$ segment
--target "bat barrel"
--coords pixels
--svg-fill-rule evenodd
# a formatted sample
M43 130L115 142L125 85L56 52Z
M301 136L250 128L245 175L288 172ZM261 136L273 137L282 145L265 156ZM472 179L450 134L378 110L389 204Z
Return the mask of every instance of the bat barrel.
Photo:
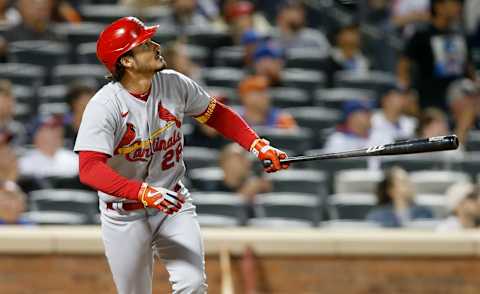
M373 149L372 155L396 155L418 153L441 151L454 150L458 148L459 144L458 139L456 135L450 135L446 136L432 137L425 139L411 140L403 142L396 143L384 145L383 150L379 149L377 150ZM366 150L368 152L370 148Z

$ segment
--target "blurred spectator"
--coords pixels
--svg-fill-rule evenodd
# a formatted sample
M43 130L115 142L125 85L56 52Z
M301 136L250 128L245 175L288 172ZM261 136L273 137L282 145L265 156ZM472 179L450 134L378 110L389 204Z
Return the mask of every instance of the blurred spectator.
M253 202L257 194L271 191L272 185L270 181L262 177L255 176L252 171L252 162L248 156L249 154L237 144L232 143L225 146L222 150L219 157L219 164L224 174L223 180L218 188L219 191L238 193L250 204L249 213L249 217L253 217Z
M246 30L248 31L244 32L240 39L240 44L243 48L244 58L244 67L245 65L248 69L249 68L253 65L254 61L254 55L258 45L263 42L264 36L263 38L260 34L253 30Z
M51 23L54 5L54 1L50 0L17 0L17 7L21 16L21 23L15 26L10 28L6 34L7 41L11 42L23 40L40 40L44 39L47 40L56 39L51 29Z
M372 125L371 136L371 142L375 145L379 145L392 143L398 140L407 139L414 137L417 123L415 118L405 115L405 111L408 105L409 101L408 93L396 88L392 88L383 95L380 102L382 107L372 115L371 121Z
M446 110L446 89L453 80L466 76L474 79L475 73L470 61L470 51L465 36L456 31L455 27L458 23L461 15L462 4L460 0L431 0L431 11L432 17L429 26L422 30L418 30L406 44L404 52L398 63L397 71L399 81L403 87L413 87L417 89L420 97L419 102L422 108L433 106ZM417 72L412 78L410 70L413 65L416 66Z
M447 207L451 215L437 226L436 231L441 232L461 231L462 230L476 227L480 215L478 207L478 189L473 184L466 182L456 183L449 187L446 193L447 201Z
M158 23L162 26L168 27L172 27L180 34L184 34L190 31L197 31L199 30L206 31L213 28L208 18L203 15L198 8L197 0L173 0L170 5L172 9L170 14L157 20Z
M49 115L50 116L40 116L34 122L32 133L33 137L34 149L26 152L19 160L20 175L25 176L31 176L41 178L54 176L61 177L72 177L78 175L78 157L74 152L64 148L64 135L63 122L61 117Z
M67 102L69 106L69 110L70 112L65 119L65 145L73 149L73 148L80 125L81 120L86 106L89 101L94 95L96 90L95 87L86 83L76 82L71 84L67 94Z
M465 27L468 34L471 35L475 34L480 28L480 1L476 0L465 0L464 5L464 10Z
M14 183L8 182L0 183L0 225L27 225L32 223L27 220L22 218L21 214L25 211L26 207L26 198L24 193L18 189L18 188Z
M11 81L7 80L0 80L0 131L3 135L11 137L11 143L17 146L19 146L26 143L27 139L26 131L24 125L19 122L14 120L15 110L15 98L13 94Z
M255 74L258 75L263 76L267 78L271 86L281 86L282 82L281 82L284 66L283 53L281 49L270 43L264 43L256 46L253 56L253 62L254 60L253 69Z
M331 51L326 64L325 70L328 78L327 85L329 87L333 87L334 75L336 71L345 70L354 73L363 73L368 71L370 64L367 58L361 52L361 38L358 26L356 25L348 25L341 28L336 35L335 39L336 45Z
M414 188L406 171L398 167L393 167L385 172L384 179L377 185L377 207L371 210L367 216L367 220L375 222L384 227L402 227L408 224L411 220L420 219L432 218L433 216L432 212L425 208L414 205Z
M445 113L439 109L435 108L427 108L421 115L419 121L416 132L418 138L425 138L448 135L450 132L447 117ZM463 148L464 150L463 143L465 142L459 142L461 143L458 149L448 151L444 151L435 155L436 160L444 160L448 161L456 159L462 159L464 155Z
M276 21L276 29L272 32L272 36L275 41L278 42L281 47L286 50L294 48L315 48L323 53L327 54L330 48L330 45L326 37L318 30L307 28L306 23L305 9L303 5L300 1L285 1L285 3L280 6Z
M18 178L18 170L17 157L13 148L9 143L11 137L7 134L0 132L0 182L7 181L16 182Z
M194 80L198 83L202 85L204 84L201 74L201 70L199 66L190 58L187 51L187 47L185 43L181 41L174 41L176 42L171 42L166 45L163 50L162 55L165 59L168 68L175 70L189 77Z
M367 0L365 1L359 1L360 17L361 21L364 22L379 26L385 25L389 20L391 5L392 1L388 0Z
M232 1L226 1L224 7L224 19L229 28L230 33L232 37L233 44L240 44L243 36L245 32L254 30L256 32L266 36L271 30L271 26L262 14L255 11L255 6L249 1L236 0Z
M480 117L480 88L474 84L474 82L468 79L462 79L454 82L450 85L447 91L447 101L452 119L451 123L451 127L456 133L461 143L465 143L467 139L469 130L473 128L479 129L480 125L479 115Z
M271 106L271 98L268 91L269 89L269 84L267 78L260 76L251 76L246 78L239 84L239 88L238 90L242 104L242 107L238 110L240 115L253 127L266 127L287 129L296 128L296 123L293 117L288 113L277 108Z
M342 123L337 127L336 131L327 138L324 148L324 151L328 153L333 152L338 152L361 148L367 147L369 144L369 138L371 127L371 107L369 103L365 101L346 101L343 106L343 116Z
M448 135L449 131L448 123L446 114L442 110L435 108L428 108L423 111L420 117L418 126L416 132L418 137L424 138Z
M392 22L404 37L411 36L414 32L417 25L425 23L430 19L429 4L429 0L397 0L393 2L391 12L392 16L391 17Z
M4 29L18 24L21 22L21 17L19 13L15 8L10 5L10 1L6 0L0 0L0 28Z
M77 23L81 22L82 19L78 11L70 4L68 0L52 0L53 2L52 22L62 22Z

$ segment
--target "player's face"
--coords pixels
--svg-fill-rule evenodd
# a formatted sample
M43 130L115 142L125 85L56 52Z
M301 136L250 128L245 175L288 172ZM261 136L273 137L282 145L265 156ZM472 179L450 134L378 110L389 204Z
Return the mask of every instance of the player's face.
M166 63L164 59L161 55L161 46L157 43L150 39L142 44L132 49L133 57L132 69L140 73L144 73L161 71L166 67Z
M400 170L396 170L390 193L394 198L401 198L406 200L409 201L414 197L414 189L411 181L407 172L399 169Z

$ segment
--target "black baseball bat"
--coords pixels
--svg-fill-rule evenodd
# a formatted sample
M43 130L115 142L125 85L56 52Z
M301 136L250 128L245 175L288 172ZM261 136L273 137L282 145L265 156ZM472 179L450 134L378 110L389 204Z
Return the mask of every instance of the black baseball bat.
M389 144L381 145L360 149L341 152L292 157L280 160L281 163L285 163L302 162L316 160L336 159L371 156L379 156L396 155L418 153L452 150L457 149L459 144L458 139L456 135L448 135L446 136L442 136L419 139L415 139L397 142ZM262 164L266 167L270 166L271 162L270 160L265 160Z

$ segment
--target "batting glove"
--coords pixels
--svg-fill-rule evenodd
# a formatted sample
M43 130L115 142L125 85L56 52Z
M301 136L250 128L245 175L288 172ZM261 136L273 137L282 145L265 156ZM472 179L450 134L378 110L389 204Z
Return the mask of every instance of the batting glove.
M148 183L143 183L140 190L138 195L138 199L142 202L145 207L151 207L159 209L165 213L170 215L180 210L182 206L185 202L185 197L183 194L179 193L160 187L153 187L147 184Z
M286 153L271 146L268 140L262 139L256 139L252 144L250 151L260 160L264 163L270 163L265 166L264 164L264 170L268 173L274 172L283 169L287 169L289 166L289 164L284 164L280 163L280 159L285 159L288 157Z

